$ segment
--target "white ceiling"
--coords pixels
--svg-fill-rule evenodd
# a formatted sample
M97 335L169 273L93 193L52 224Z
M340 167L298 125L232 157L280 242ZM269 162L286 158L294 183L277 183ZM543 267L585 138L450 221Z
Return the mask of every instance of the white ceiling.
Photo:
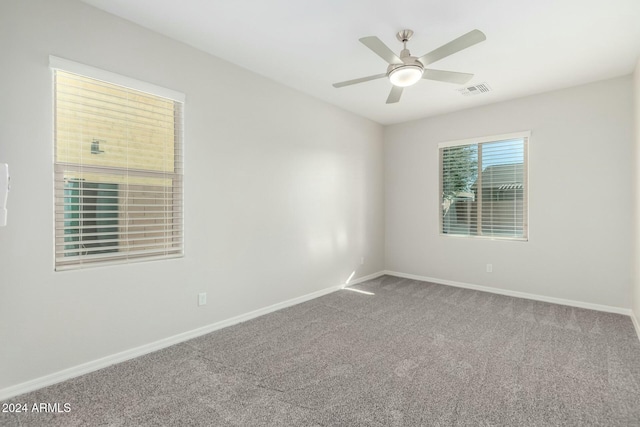
M324 0L320 1L282 0L82 0L87 3L183 42L291 87L382 124L396 123L546 91L624 75L631 73L640 54L640 0ZM395 39L395 33L405 28L413 29L415 33L408 46L414 56L420 56L473 29L479 29L486 34L487 40L433 64L430 68L475 73L474 77L466 86L483 82L491 85L492 92L471 97L461 96L458 85L424 80L405 90L399 104L385 104L391 85L386 78L338 89L332 87L332 83L385 72L387 64L357 40L362 37L376 35L396 53L403 46Z

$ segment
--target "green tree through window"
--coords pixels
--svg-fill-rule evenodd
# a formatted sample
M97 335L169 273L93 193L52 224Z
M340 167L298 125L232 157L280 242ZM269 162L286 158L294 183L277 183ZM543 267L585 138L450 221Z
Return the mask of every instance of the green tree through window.
M77 180L67 180L65 184L64 194L65 198L64 208L65 228L65 256L71 256L86 255L89 250L94 254L117 252L118 226L118 184L88 182ZM78 252L66 252L75 248Z

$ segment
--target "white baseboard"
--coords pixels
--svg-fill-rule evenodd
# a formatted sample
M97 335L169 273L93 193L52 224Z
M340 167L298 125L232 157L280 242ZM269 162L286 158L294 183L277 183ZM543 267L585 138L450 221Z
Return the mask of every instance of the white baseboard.
M92 372L183 342L226 327L249 320L281 309L308 301L339 290L345 288L346 283L327 288L282 302L202 327L121 352L66 369L9 387L0 390L0 401L4 400ZM348 285L356 284L382 276L385 273L381 271L373 274L349 281Z
M596 304L573 300L545 296L541 295L484 286L435 278L384 270L384 274L405 278L422 281L446 285L498 294L520 298L552 303L569 306L594 310L599 311L626 315L631 316L633 310L624 308L612 306Z
M632 321L635 328L636 333L639 339L640 339L640 323L634 312L632 310L631 317Z
M384 275L387 274L385 271L380 271L375 273L355 279L350 280L344 284L341 288L342 288L360 283L370 280L375 279Z

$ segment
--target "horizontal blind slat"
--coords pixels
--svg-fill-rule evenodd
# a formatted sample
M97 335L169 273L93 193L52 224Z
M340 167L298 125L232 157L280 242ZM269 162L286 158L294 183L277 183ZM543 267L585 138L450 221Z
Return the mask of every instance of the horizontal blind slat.
M122 241L135 240L145 236L154 237L150 235L157 235L156 237L160 238L167 236L182 235L182 227L174 227L169 228L157 229L146 229L139 231L129 231L117 233ZM83 232L81 236L85 238L94 237L100 237L107 238L107 236L112 236L116 233L106 231L104 232ZM75 233L67 233L57 239L56 246L68 244L63 239L70 239L78 235ZM68 229L65 231L76 231L74 230Z
M98 254L82 256L68 257L56 257L56 261L65 262L94 262L100 260L106 260L118 258L125 259L136 256L145 255L155 255L173 253L179 253L183 250L177 247L175 248L168 247L161 249L144 250L132 251L119 254Z

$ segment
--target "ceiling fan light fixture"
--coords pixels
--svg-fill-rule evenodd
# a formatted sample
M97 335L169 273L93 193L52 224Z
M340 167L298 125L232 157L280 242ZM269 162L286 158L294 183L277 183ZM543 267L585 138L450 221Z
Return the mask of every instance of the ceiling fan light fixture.
M394 69L390 71L388 76L390 81L394 86L403 87L407 87L412 85L418 82L422 77L423 72L423 68L418 65L404 65Z

